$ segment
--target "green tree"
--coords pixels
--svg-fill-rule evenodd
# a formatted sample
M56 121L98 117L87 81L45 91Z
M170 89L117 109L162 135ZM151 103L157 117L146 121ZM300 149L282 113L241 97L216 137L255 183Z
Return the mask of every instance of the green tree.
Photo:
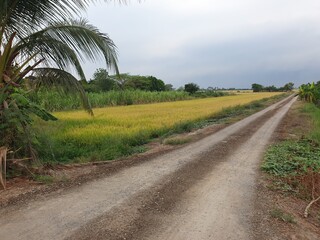
M185 84L184 89L184 91L189 92L187 93L193 94L197 92L200 88L197 84L193 83L187 83L189 84Z
M272 86L268 86L263 88L264 91L271 92L275 92L279 91L279 89L273 85Z
M150 84L149 90L152 91L165 91L165 84L162 80L155 78L157 77L150 76L147 78L149 81L149 86Z
M165 83L161 80L153 76L149 76L131 75L127 73L125 74L120 74L118 78L116 76L112 76L112 80L114 78L117 83L119 89L136 89L146 91L164 91L165 89Z
M165 91L173 91L174 89L172 84L165 84Z
M259 92L263 91L264 87L262 85L255 83L254 84L253 82L252 87L253 92Z
M92 83L98 87L96 89L99 91L109 91L114 89L116 85L116 83L109 75L106 69L98 68L93 75Z
M81 11L85 10L91 1L87 0L68 1L64 0L57 1L49 0L1 0L0 5L0 128L1 134L0 145L6 145L14 150L22 146L17 146L17 139L29 139L29 126L32 122L32 113L46 120L55 120L53 116L31 102L27 97L27 93L24 89L26 76L31 76L29 85L37 88L44 87L57 89L62 93L80 94L83 106L92 114L89 102L81 84L76 78L85 79L80 60L88 59L93 60L98 56L103 56L108 66L118 72L116 48L114 43L106 34L102 33L95 27L91 25L84 19L72 19L75 15L80 16ZM30 141L27 141L27 148L29 155L33 156ZM70 68L74 69L77 78L65 70Z
M283 88L284 91L292 91L294 87L294 83L290 82L286 84L285 84Z

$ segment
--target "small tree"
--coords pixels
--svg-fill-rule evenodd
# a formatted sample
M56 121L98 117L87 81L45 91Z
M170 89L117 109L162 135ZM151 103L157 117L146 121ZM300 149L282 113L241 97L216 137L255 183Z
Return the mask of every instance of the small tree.
M189 92L187 93L193 94L199 90L200 88L197 84L193 83L187 83L189 84L185 84L184 89L184 91Z
M253 92L259 92L263 91L264 87L262 85L255 83L253 85L252 83L252 88Z
M108 74L107 70L102 68L100 68L96 70L93 76L92 82L96 85L98 90L101 91L109 91L115 88L116 83Z
M292 91L294 87L294 83L290 82L286 84L285 84L283 88L284 91Z
M153 91L165 91L165 84L162 80L155 78L157 77L149 76L148 79L150 82L150 89L148 90Z
M165 91L173 91L174 89L172 84L165 84Z

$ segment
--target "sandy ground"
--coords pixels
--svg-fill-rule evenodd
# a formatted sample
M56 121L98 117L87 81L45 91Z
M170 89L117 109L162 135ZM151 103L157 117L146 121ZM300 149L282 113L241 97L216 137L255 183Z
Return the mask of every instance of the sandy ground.
M263 153L277 127L295 99L280 102L264 110L227 127L203 139L179 149L151 159L140 164L125 168L110 176L87 183L46 199L33 201L19 207L15 206L9 206L0 210L0 239L89 239L255 239L259 235L252 224L255 219L254 203L256 187L257 169ZM273 239L270 231L263 239Z

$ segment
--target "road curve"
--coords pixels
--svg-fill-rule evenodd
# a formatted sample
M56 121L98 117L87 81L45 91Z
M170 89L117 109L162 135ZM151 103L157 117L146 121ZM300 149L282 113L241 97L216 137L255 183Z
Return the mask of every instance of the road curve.
M0 210L0 240L31 239L126 239L116 234L108 236L100 224L98 229L94 229L96 219L108 218L108 214L115 214L115 209L127 208L136 196L143 197L144 193L174 177L177 172L182 171L186 166L200 162L205 159L209 164L203 177L195 180L183 194L179 204L171 214L158 215L159 224L155 227L143 229L137 232L136 239L250 239L250 212L255 184L256 170L262 155L276 128L296 98L283 100L255 114L225 128L203 139L179 149L152 159L141 164L124 169L108 177L90 182L59 195L53 196L49 199L32 202L18 209L7 208ZM219 149L220 154L214 152L222 143L230 150L225 154ZM122 228L116 228L120 234ZM242 136L240 140L235 137ZM251 134L245 134L250 130Z

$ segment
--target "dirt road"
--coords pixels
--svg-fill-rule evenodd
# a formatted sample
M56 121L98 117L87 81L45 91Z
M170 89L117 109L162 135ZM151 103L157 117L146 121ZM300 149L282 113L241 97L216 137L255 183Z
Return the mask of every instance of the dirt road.
M255 230L252 224L257 171L263 153L279 123L295 100L294 98L284 100L264 110L223 129L201 140L179 149L149 160L138 165L126 168L109 177L87 183L62 194L56 194L45 199L28 203L25 207L10 207L0 210L0 240L29 239L172 239L255 239Z

